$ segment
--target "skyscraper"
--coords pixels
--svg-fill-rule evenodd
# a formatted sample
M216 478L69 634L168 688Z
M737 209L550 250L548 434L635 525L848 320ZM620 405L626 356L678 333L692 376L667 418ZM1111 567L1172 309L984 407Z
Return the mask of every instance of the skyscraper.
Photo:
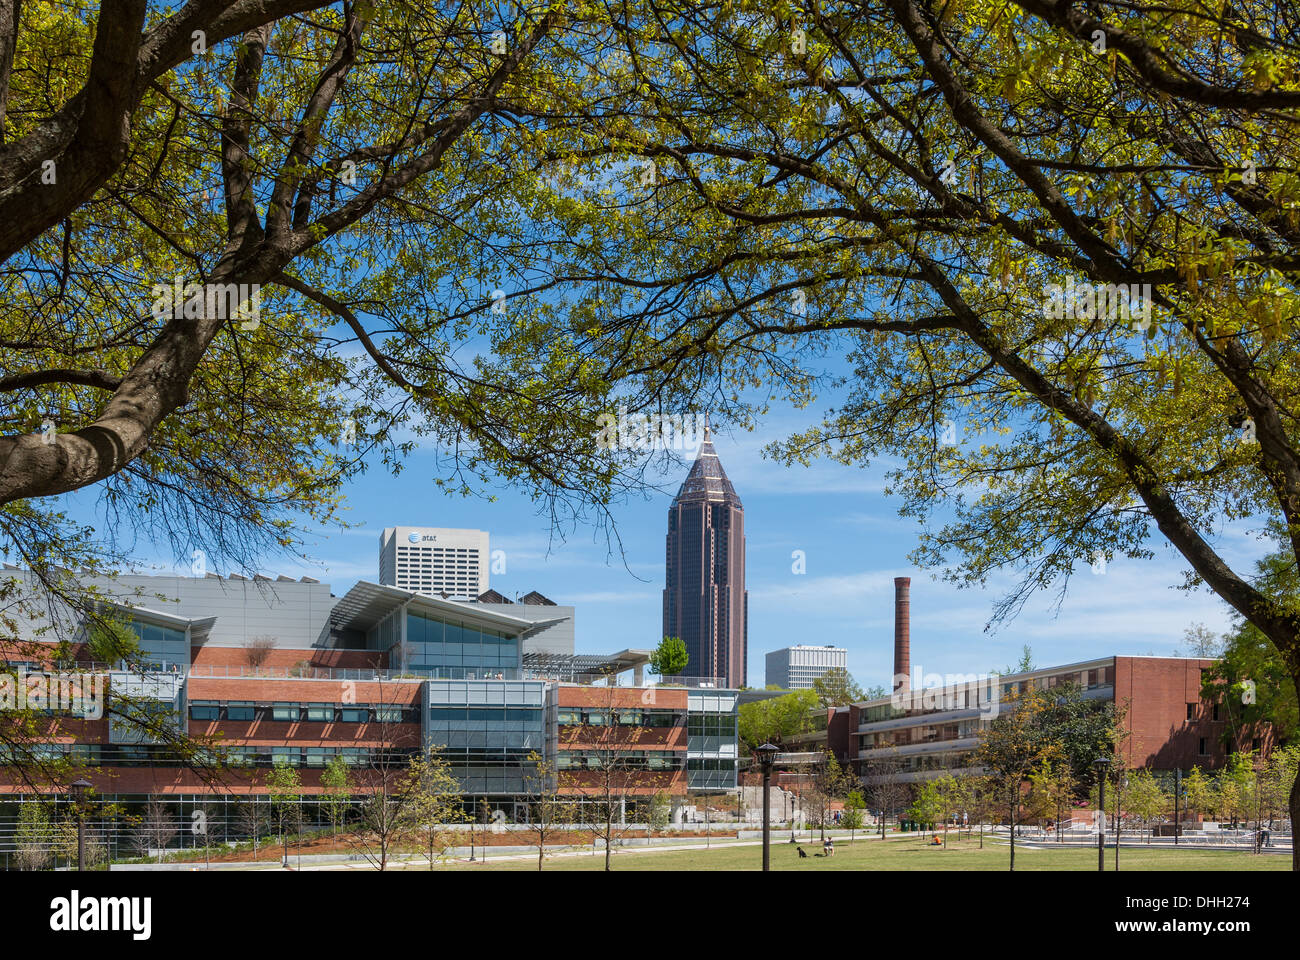
M688 475L670 507L667 538L666 583L663 600L663 635L681 637L689 655L685 676L718 678L725 687L735 688L746 684L747 644L747 592L745 588L745 547L743 506L719 462L706 421L703 442Z
M379 584L394 586L429 595L445 593L456 598L474 599L489 589L489 534L481 530L399 526L385 529L381 536L379 567Z

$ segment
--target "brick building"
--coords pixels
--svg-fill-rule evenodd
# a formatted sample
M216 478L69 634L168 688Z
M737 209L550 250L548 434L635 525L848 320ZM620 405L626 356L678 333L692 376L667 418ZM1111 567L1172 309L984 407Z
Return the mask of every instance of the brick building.
M103 594L97 612L129 626L140 644L131 664L93 662L90 618L44 597L18 618L20 643L0 644L0 685L11 692L51 677L91 677L106 686L105 708L90 716L85 710L43 709L42 751L70 762L103 799L137 811L147 800L167 799L183 821L196 808L225 807L228 826L240 801L268 796L267 774L279 764L297 769L307 803L326 791L320 780L327 765L341 756L358 795L374 789L386 771L400 770L423 748L438 745L469 802L486 801L511 819L522 818L538 755L555 770L557 791L581 803L603 786L633 800L663 791L680 803L691 789L734 789L736 774L736 695L729 690L641 685L649 651L625 650L609 656L574 655L571 611L533 593L526 615L496 593L482 603L460 602L362 580L340 598L315 580L122 576L94 584ZM33 789L0 762L0 822ZM148 709L150 734L114 715L122 694ZM41 592L22 570L6 571L35 598ZM177 748L186 740L200 749L192 758ZM617 686L630 674L638 686Z

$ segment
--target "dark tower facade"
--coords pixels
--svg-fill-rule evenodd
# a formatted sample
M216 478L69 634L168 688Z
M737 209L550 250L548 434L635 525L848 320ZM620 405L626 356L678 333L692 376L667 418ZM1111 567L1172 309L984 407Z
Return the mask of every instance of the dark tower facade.
M706 424L700 450L669 511L666 562L666 585L663 597L663 635L681 637L690 656L685 676L719 678L726 687L734 688L746 685L747 657L747 592L745 588L745 543L743 506L718 459Z

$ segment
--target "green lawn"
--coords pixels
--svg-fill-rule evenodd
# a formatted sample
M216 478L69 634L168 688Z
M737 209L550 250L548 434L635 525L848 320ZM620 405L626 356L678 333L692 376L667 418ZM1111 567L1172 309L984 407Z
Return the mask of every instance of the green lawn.
M786 842L772 844L771 869L813 871L840 870L1007 870L1009 849L1005 841L986 841L981 851L978 840L950 842L946 849L929 846L917 840L859 841L853 844L837 839L835 856L829 859L813 856L821 848L818 842L802 844L809 857L799 860L794 847ZM1290 870L1291 857L1284 854L1254 855L1244 852L1150 849L1123 847L1120 852L1121 871L1159 870L1200 871ZM756 870L761 865L761 849L758 845L734 847L715 845L710 849L655 852L615 851L612 867L617 870ZM1053 848L1049 843L1038 846L1016 843L1016 867L1018 871L1096 871L1097 859L1095 848ZM544 870L603 870L603 856L548 856ZM527 861L511 860L473 864L462 862L447 865L444 869L510 870L537 870L536 858ZM1113 869L1113 848L1107 848L1107 870Z

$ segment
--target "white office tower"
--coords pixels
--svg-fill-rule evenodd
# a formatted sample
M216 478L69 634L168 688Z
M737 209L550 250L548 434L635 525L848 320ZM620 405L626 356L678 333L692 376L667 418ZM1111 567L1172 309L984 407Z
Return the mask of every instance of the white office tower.
M385 529L381 537L379 583L439 597L444 592L453 598L473 600L489 589L489 533L481 530L400 526Z
M766 684L789 690L807 689L812 687L814 681L833 668L845 669L847 665L847 650L829 645L823 646L796 645L766 654Z

